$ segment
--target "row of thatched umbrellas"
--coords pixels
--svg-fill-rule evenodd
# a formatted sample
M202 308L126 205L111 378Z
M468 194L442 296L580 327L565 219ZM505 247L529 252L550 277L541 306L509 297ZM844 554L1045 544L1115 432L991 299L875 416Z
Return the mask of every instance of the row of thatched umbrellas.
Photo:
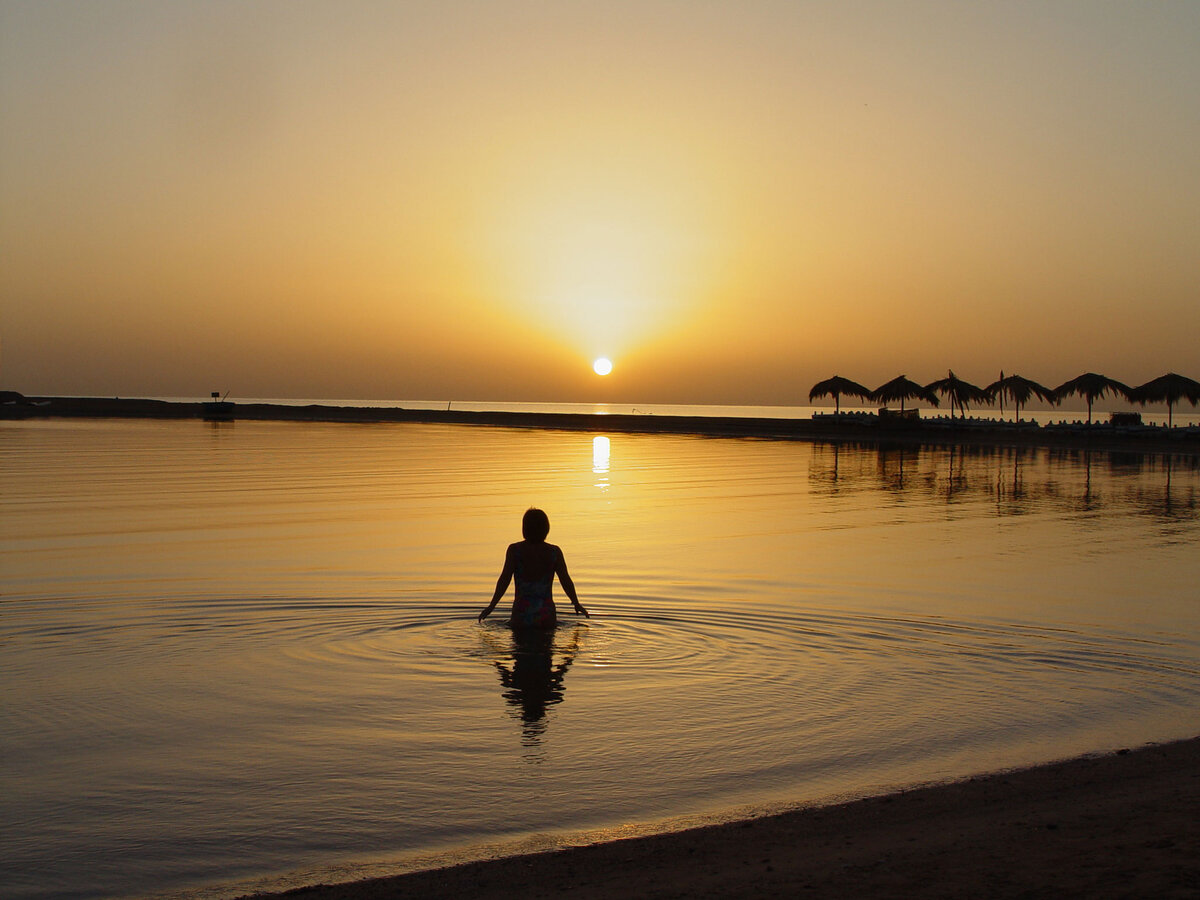
M809 395L810 401L820 397L832 397L839 413L841 396L857 397L870 402L899 403L903 412L905 400L921 400L936 406L940 405L939 394L950 399L952 418L956 408L965 416L969 404L1001 404L1001 413L1005 397L1013 402L1019 420L1021 408L1035 397L1058 405L1066 396L1077 395L1087 400L1088 423L1091 423L1093 401L1109 394L1136 403L1165 402L1168 407L1168 425L1172 425L1173 405L1184 399L1194 406L1200 403L1200 382L1174 373L1165 374L1135 388L1097 373L1085 373L1054 388L1049 388L1018 375L1001 375L1000 379L985 387L980 387L960 379L950 370L947 377L923 386L902 375L873 390L837 375L814 385Z

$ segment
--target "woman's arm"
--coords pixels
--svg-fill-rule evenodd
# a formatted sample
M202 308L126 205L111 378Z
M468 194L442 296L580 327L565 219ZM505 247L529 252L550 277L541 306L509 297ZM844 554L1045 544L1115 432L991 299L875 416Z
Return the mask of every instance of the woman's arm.
M494 593L490 603L477 617L480 622L492 612L508 588L514 573L514 548L511 544L506 551L505 561L498 579Z
M573 581L567 569L561 549L557 552L557 558L555 571L565 594L572 601L575 611L586 617L591 616L579 601Z

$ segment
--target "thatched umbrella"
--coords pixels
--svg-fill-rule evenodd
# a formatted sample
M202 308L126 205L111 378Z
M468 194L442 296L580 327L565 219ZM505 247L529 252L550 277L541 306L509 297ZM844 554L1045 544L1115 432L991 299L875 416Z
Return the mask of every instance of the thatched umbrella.
M973 384L964 381L956 377L952 370L948 370L948 377L926 385L926 389L941 394L947 395L951 402L951 417L954 418L954 410L956 405L965 417L967 409L967 403L983 403L990 402L991 396L987 391Z
M1060 402L1063 397L1073 394L1078 394L1086 399L1088 407L1088 424L1091 425L1093 401L1109 393L1126 399L1130 398L1130 387L1120 382L1095 373L1086 373L1061 385L1054 389L1055 403Z
M836 375L814 385L809 394L810 402L816 398L832 396L835 400L835 412L840 413L840 395L855 396L865 399L870 399L872 391L864 386L851 380Z
M901 405L901 412L904 412L904 400L909 399L924 400L934 406L939 406L939 401L936 393L901 375L871 392L870 396L872 400L885 403L899 401Z
M1031 398L1035 396L1048 402L1054 402L1056 398L1053 390L1033 381L1017 375L1004 376L1001 372L1001 378L991 384L985 389L990 396L1002 398L1006 396L1012 400L1016 409L1016 419L1020 421L1020 410Z
M1173 405L1183 398L1194 406L1200 403L1200 382L1174 373L1169 373L1130 390L1130 399L1142 405L1151 402L1166 402L1168 406L1168 428L1173 426Z

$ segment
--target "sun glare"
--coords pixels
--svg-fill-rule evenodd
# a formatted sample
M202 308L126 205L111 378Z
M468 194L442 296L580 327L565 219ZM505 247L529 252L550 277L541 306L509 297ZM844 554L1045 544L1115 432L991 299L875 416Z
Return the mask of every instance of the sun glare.
M477 271L487 273L479 292L496 297L508 316L521 315L562 344L583 352L625 353L664 334L673 333L689 318L714 276L710 193L699 202L695 185L704 173L689 165L667 166L663 159L676 158L659 144L621 147L578 146L567 138L536 158L511 162L491 192L480 193Z
M593 369L596 374L602 376L606 376L612 371L613 365L609 359L602 357L595 360L593 364Z

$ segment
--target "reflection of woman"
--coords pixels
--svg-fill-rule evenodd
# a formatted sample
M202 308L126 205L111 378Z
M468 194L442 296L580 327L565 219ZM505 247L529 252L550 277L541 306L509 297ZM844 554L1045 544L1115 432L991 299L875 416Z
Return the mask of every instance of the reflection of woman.
M579 650L580 630L584 627L578 624L566 647L561 649L563 662L554 665L555 631L546 629L519 629L512 632L512 662L510 667L498 660L493 663L498 671L505 699L522 721L525 743L531 746L544 734L547 707L562 701L564 690L564 677Z
M556 612L552 597L552 586L555 575L577 612L585 616L590 615L579 601L560 548L545 541L549 530L548 517L541 509L531 508L525 512L522 522L523 541L509 545L502 570L490 603L478 616L480 622L490 614L506 591L510 582L515 579L515 593L510 625L515 628L553 628L556 623Z

